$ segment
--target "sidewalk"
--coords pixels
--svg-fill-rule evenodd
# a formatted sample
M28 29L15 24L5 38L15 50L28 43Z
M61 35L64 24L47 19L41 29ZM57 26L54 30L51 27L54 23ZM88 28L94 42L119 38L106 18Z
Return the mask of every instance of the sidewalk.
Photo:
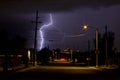
M30 67L32 65L30 65L27 67L23 64L20 64L22 65L16 66L14 68L13 67L14 71L20 70ZM3 72L3 68L4 67L0 66L0 72ZM10 66L8 69L8 72L13 70L12 69L11 67Z
M120 67L117 65L111 65L105 66L107 65L101 65L103 66L99 66L99 68L104 69L116 69Z
M107 65L103 65L96 67L97 66L92 66L90 67L100 71L104 71L108 72L117 71L119 72L119 66L117 65L112 65L106 66Z

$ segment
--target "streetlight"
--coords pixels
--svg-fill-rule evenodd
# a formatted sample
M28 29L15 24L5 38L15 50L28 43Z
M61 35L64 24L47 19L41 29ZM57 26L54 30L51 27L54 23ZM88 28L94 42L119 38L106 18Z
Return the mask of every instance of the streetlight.
M84 25L83 28L83 30L87 30L89 28L88 25Z
M95 50L96 56L96 67L98 67L98 36L99 32L97 27L96 30L96 52ZM90 27L88 25L84 25L83 28L83 30L86 30Z

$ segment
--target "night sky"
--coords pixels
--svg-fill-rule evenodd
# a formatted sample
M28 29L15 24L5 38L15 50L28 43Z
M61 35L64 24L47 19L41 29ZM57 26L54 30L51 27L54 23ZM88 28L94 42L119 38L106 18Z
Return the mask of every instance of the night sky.
M27 38L27 46L25 47L32 48L33 49L35 24L31 23L31 22L35 20L36 9L37 10L39 11L39 21L43 22L42 23L38 25L38 33L37 37L38 43L38 51L40 48L40 44L41 40L39 30L40 29L42 25L47 24L51 21L50 20L49 14L52 14L53 21L53 25L52 25L48 27L43 30L44 34L44 37L45 41L44 46L48 46L48 44L50 48L58 48L58 47L63 49L66 48L78 49L83 50L81 51L87 50L87 43L89 39L91 43L91 49L93 45L93 40L95 37L95 28L98 28L100 33L104 33L105 31L104 29L107 23L108 27L108 31L111 31L115 33L115 43L114 47L120 49L120 26L120 15L119 17L120 11L120 1L118 0L18 0L1 0L0 3L0 29L4 28L8 30L11 34L19 34L22 36ZM94 29L92 28L85 32L84 32L81 27L85 24L87 24L94 27ZM67 37L69 36L75 36L77 37ZM80 35L82 36L76 36L77 35L81 34Z

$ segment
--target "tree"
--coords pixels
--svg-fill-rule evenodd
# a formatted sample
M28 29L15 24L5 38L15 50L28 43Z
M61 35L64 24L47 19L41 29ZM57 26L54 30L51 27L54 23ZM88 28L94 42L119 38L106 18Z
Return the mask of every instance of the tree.
M98 36L99 64L104 64L106 59L106 50L107 50L108 59L110 60L111 59L113 58L113 55L114 55L113 48L114 47L114 38L116 38L114 37L115 35L114 32L111 32L111 31L106 32L101 36L101 34L99 33L99 36ZM94 39L94 45L95 47L97 46L95 45L96 43L95 43L95 39ZM106 44L106 40L107 40L107 44ZM106 49L106 45L107 45L107 49Z
M38 61L39 61L43 64L47 64L49 60L50 54L51 56L51 51L47 48L46 47L42 49L38 54Z
M9 47L10 39L9 41L9 36L6 30L4 29L3 28L0 32L0 38L1 36L0 41L0 52L4 54L7 54Z
M0 38L1 36L0 41L0 52L4 54L12 53L17 50L20 49L21 49L25 48L26 44L26 39L23 37L19 35L13 36L11 35L13 34L10 34L4 29L0 31Z
M12 39L12 41L11 45L14 49L18 49L25 48L26 43L26 39L23 37L18 35L16 36Z
M109 32L102 34L104 35L100 38L99 39L99 63L104 64L105 63L106 55L106 51L107 50L107 51L108 59L112 59L113 55L113 51L114 41L114 33L109 31ZM107 40L107 44L106 43L106 38ZM106 45L107 45L107 48L108 49L106 49Z
M105 44L106 46L105 39L106 38L107 38L107 49L108 59L111 59L113 57L113 53L114 41L114 37L115 39L114 35L116 35L112 32L107 32L107 34L104 34L103 37L103 41ZM104 48L105 50L103 51L106 51L106 48ZM106 37L106 36L107 36L108 37Z

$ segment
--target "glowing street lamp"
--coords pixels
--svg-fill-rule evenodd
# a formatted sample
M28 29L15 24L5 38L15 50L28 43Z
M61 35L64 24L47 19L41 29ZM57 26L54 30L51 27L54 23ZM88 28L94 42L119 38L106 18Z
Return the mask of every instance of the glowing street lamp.
M84 25L83 28L83 30L87 30L89 28L88 25Z
M96 67L98 67L98 36L99 32L97 27L96 30L96 52L95 50L96 56ZM88 25L84 25L83 28L83 30L86 30L90 27Z

